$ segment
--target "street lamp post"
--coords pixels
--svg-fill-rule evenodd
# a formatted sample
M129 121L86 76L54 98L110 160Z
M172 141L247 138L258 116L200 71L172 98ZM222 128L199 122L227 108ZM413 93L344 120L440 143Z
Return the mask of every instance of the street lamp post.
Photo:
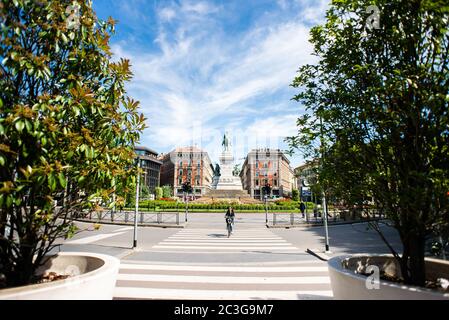
M265 202L265 206L266 220L266 224L268 224L268 210L267 201L268 203L267 199L267 195L265 195L264 198Z
M264 194L265 206L266 220L266 224L268 224L268 197L271 193L271 186L267 183L262 189Z
M139 203L140 183L140 171L139 173L140 165L140 157L138 157L137 160L137 170L138 168L137 179L136 191L135 206L134 225L133 244L133 248L136 248L137 246L137 219L139 207Z
M185 195L186 204L185 209L185 222L189 221L188 220L188 194L184 193Z
M328 212L327 207L326 194L323 187L322 196L322 202L324 217L325 238L325 251L329 253L329 243L328 222ZM323 165L323 161L324 157L325 149L323 134L323 126L322 119L320 116L320 132L321 152L321 166Z
M184 194L186 207L185 208L185 222L189 221L188 220L188 204L189 200L188 198L189 194L193 191L191 186L190 183L191 182L185 182L184 184L183 182L182 189Z
M325 192L323 190L322 197L322 202L324 217L325 238L325 251L328 252L329 252L329 243L328 224L328 210L327 205Z

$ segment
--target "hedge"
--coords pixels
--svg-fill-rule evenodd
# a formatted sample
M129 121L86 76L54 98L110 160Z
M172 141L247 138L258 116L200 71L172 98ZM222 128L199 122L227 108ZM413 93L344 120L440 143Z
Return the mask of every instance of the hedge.
M265 204L234 204L234 205L226 203L203 204L197 203L190 203L188 206L191 211L196 209L203 210L226 210L230 206L239 211L265 211ZM143 210L150 210L148 211L161 210L176 209L183 210L185 207L185 203L172 201L167 201L150 200L139 202L139 207ZM271 203L268 206L268 210L271 211L275 210L277 211L282 210L295 211L299 210L299 206L293 205L289 203L282 205L278 205Z

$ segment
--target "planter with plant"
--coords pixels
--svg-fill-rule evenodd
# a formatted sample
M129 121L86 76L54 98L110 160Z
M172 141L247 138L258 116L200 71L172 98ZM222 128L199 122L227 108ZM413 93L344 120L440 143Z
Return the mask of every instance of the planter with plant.
M372 204L389 219L385 223L397 229L403 248L393 248L384 236L378 222L372 222L371 227L379 233L397 263L395 278L387 278L404 287L404 298L410 297L405 293L413 286L421 288L435 287L436 279L430 274L425 249L427 237L447 234L449 226L449 112L448 86L449 72L448 64L449 32L446 25L449 20L449 6L441 2L428 0L375 1L378 10L367 11L372 1L343 0L332 2L326 16L326 23L311 29L311 39L318 62L313 65L302 66L292 86L301 89L295 99L304 104L308 112L298 120L299 134L288 139L293 149L300 148L309 159L320 159L320 165L316 167L319 189L330 199L349 208L353 207L362 208L366 216L372 214L367 205ZM364 290L360 299L374 297L376 291ZM441 262L440 276L447 277L447 264ZM354 289L350 286L332 284L347 292ZM358 263L366 263L368 259L359 259ZM330 267L331 274L337 269Z
M132 77L129 60L112 61L108 40L114 29L115 20L102 21L97 19L89 1L79 1L79 19L70 20L65 13L72 1L48 1L19 0L2 2L0 6L0 73L0 287L13 289L0 290L0 297L14 290L19 298L27 298L27 290L39 290L41 299L54 298L53 288L74 285L90 289L94 280L108 274L108 284L102 282L108 289L114 283L118 265L113 258L92 257L92 254L77 254L72 258L66 253L59 258L55 251L57 240L71 237L77 228L70 218L94 210L98 199L113 206L111 200L114 193L118 195L117 199L123 199L135 179L134 148L144 127L144 116L138 113L138 103L126 96L125 83ZM77 266L81 275L68 279L42 284L44 273L53 272L52 267L57 265L53 279L65 278L64 263ZM86 291L78 290L76 294L66 287L68 296L61 295L56 298L96 298ZM99 298L112 298L101 294ZM110 269L103 272L106 265Z

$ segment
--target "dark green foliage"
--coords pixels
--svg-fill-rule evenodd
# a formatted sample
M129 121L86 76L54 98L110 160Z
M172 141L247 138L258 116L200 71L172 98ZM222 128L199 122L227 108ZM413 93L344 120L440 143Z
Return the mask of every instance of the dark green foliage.
M289 138L290 146L301 149L310 159L322 159L318 171L320 188L336 201L349 207L356 206L360 207L372 203L384 211L398 231L403 244L402 256L389 247L402 266L402 274L407 284L425 285L424 245L426 237L441 229L446 230L449 224L449 90L449 31L449 6L447 1L425 0L371 1L340 0L333 2L327 13L327 22L311 29L311 41L319 61L316 65L306 65L301 67L292 86L302 89L294 99L306 106L308 112L298 120L299 135ZM380 10L380 29L366 29L368 14L366 9L370 4L377 4Z
M124 84L132 78L129 60L111 61L111 53L108 45L109 39L114 30L114 20L99 21L87 1L79 1L81 14L79 28L73 30L67 23L66 7L73 3L67 0L14 0L0 2L0 227L0 278L5 277L7 286L25 285L33 281L34 271L43 263L44 255L54 248L56 239L69 237L74 234L75 228L68 218L73 214L80 214L103 204L110 204L111 195L119 190L126 194L135 179L134 160L134 147L144 127L144 116L138 113L138 103L127 97ZM54 204L58 199L58 209Z

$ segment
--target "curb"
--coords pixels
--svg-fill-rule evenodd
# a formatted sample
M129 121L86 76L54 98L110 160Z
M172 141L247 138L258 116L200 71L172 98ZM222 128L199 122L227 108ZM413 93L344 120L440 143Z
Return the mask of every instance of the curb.
M283 224L275 225L270 225L266 224L267 228L283 228L287 229L292 228L300 228L323 227L325 223L301 223L299 224L290 225L286 224L282 225ZM331 226L346 225L355 224L373 222L373 221L377 221L388 220L386 219L378 219L374 220L368 220L362 221L364 220L351 221L347 221L331 223L329 221L328 226L331 227Z
M293 225L268 225L267 223L266 227L268 228L279 229L283 228L282 229L299 228L307 227L308 225L297 224Z

